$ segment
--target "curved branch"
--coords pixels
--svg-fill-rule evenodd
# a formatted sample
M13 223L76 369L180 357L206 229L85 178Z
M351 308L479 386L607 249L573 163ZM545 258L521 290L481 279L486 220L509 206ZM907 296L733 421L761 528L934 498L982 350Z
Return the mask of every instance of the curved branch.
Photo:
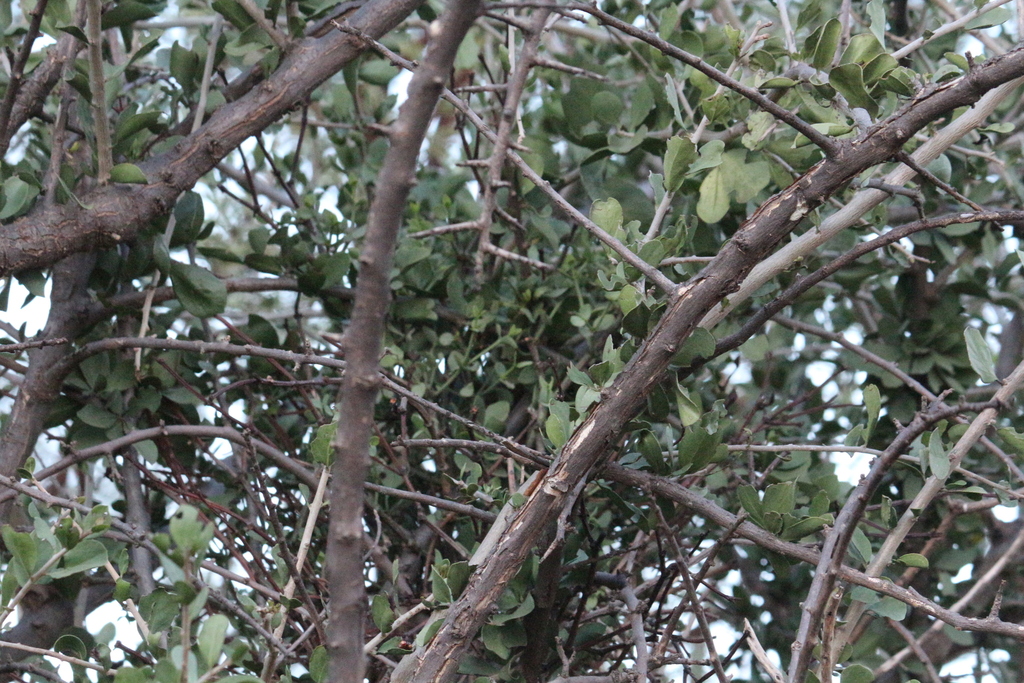
M46 267L71 254L131 241L150 220L169 211L178 196L213 168L245 139L269 126L363 51L365 45L355 36L334 32L320 38L298 40L273 74L243 97L220 108L199 130L180 141L168 152L138 165L149 180L147 185L113 185L99 188L81 197L79 203L40 208L0 230L0 277L29 268ZM422 0L371 0L348 20L352 25L368 35L379 37L394 27L420 4Z

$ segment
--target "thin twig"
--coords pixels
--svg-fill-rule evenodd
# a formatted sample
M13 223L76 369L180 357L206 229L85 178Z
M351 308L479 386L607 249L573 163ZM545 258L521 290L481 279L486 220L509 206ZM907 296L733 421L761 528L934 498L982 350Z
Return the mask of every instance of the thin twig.
M512 65L513 71L508 83L492 152L488 162L488 173L483 195L479 226L478 247L474 269L478 283L482 282L484 257L491 245L490 234L494 211L497 204L497 192L502 173L510 147L509 142L529 73L534 65L534 59L550 10L546 9L537 9L532 20L516 64ZM514 46L509 44L509 53L511 57L515 56ZM513 35L509 27L510 42Z
M708 64L698 57L683 50L654 34L636 27L609 14L592 5L579 2L572 2L567 5L567 9L583 11L596 17L604 24L643 41L667 55L691 66L718 83L746 98L760 108L788 124L825 152L827 156L833 157L839 153L843 143L821 133L798 116L755 89L744 85Z
M927 508L944 486L945 481L931 474L892 530L887 535L881 547L874 555L865 572L872 576L879 576L895 555L898 548L919 518L921 512ZM992 406L982 411L972 422L948 454L950 469L959 467L964 456L981 438L1000 412L998 406L1006 406L1024 381L1024 362L1021 362L1006 379L993 397ZM841 651L866 607L864 603L852 602L846 613L846 626L842 638L837 638L833 651ZM1019 541L1024 544L1024 532Z
M729 683L729 679L725 672L715 647L713 635L699 595L696 590L696 586L689 571L687 560L679 545L675 534L665 518L660 506L655 503L650 506L656 513L661 527L671 546L676 557L677 568L683 581L692 610L697 622L714 671L720 683Z
M969 206L976 211L980 212L985 211L983 207L967 197L949 184L936 176L930 171L919 164L905 152L901 150L896 156L898 160L909 167L929 182L956 199L958 201Z
M215 60L218 42L223 24L223 18L218 14L208 35L208 46L200 88L199 98L197 103L191 132L194 134L201 127L204 117Z
M86 0L88 16L87 24L89 43L88 49L89 59L89 78L92 101L92 110L97 160L97 183L101 185L107 183L110 178L110 171L113 166L111 140L106 108L105 81L103 68L101 19L102 11L102 0Z
M259 8L252 0L236 0L243 9L272 40L278 48L284 51L288 48L289 39L277 29L266 16L264 10Z
M980 7L976 7L966 14L933 30L929 30L926 34L915 39L903 47L892 53L892 57L898 60L902 59L922 46L961 28L977 17L1007 3L1011 0L994 0Z
M635 653L635 661L634 672L637 681L647 681L649 654L643 617L643 607L638 600L631 585L627 582L620 592L629 611L629 618Z
M931 659L923 648L920 642L910 630L900 622L890 618L886 618L886 623L898 633L907 642L910 649L924 666L930 683L943 683ZM876 673L876 677L882 674L880 669Z
M676 292L678 286L656 268L647 263L618 239L603 229L583 214L538 174L517 154L510 149L507 154L509 158L519 171L547 196L560 209L574 221L586 229L612 250L615 254L629 265L637 269L653 284L666 293L672 294ZM496 134L465 101L446 88L442 96L471 122L490 142L495 143L497 139ZM413 64L377 41L371 39L363 33L344 25L339 25L338 30L358 36L394 64L410 70L414 68Z

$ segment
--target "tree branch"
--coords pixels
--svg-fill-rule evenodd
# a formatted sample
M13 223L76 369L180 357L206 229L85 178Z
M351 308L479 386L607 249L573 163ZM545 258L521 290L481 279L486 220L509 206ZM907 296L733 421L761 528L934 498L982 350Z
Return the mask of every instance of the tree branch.
M169 211L180 194L191 186L248 137L266 128L363 51L363 42L352 36L333 32L321 38L307 38L296 42L273 75L242 97L222 107L197 131L181 140L169 152L137 164L149 180L147 185L112 185L98 188L67 205L37 208L0 231L0 277L29 268L49 266L70 254L130 242L149 221ZM350 18L349 22L368 35L378 37L390 30L420 4L422 0L372 0Z
M362 683L365 665L364 642L365 589L362 557L363 515L362 487L369 465L369 442L380 381L378 361L391 297L390 280L395 246L410 189L414 182L420 147L462 40L479 13L480 0L451 0L440 20L430 25L428 53L409 84L408 97L390 131L391 144L378 177L377 192L371 205L366 233L359 259L360 268L353 313L342 344L348 363L338 401L339 425L332 445L335 457L332 469L331 512L326 559L331 603L326 643L332 680Z

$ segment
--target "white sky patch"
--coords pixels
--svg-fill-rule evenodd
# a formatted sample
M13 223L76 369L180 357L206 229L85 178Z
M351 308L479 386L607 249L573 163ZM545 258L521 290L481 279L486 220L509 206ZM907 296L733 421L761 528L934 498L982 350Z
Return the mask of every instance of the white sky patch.
M408 98L408 88L412 78L413 72L406 70L402 70L399 74L390 81L388 88L388 94L396 96L396 108L400 107Z
M22 325L26 325L25 333L29 337L36 335L45 325L49 310L49 300L51 285L49 279L46 284L45 297L36 297L25 306L25 301L30 296L28 290L15 279L11 282L11 289L6 312L0 312L4 321L20 329Z

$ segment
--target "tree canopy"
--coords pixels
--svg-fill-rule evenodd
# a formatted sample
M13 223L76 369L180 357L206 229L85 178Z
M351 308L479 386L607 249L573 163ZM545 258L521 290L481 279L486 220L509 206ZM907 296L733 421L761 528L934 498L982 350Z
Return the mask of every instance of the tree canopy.
M0 626L0 667L10 679L180 683L286 681L774 681L1020 681L1024 635L1024 522L1016 517L1024 486L1024 416L1014 399L1024 379L1024 187L1021 180L1024 1L608 0L597 2L138 0L0 0L0 309ZM26 321L13 292L47 302L46 321Z

